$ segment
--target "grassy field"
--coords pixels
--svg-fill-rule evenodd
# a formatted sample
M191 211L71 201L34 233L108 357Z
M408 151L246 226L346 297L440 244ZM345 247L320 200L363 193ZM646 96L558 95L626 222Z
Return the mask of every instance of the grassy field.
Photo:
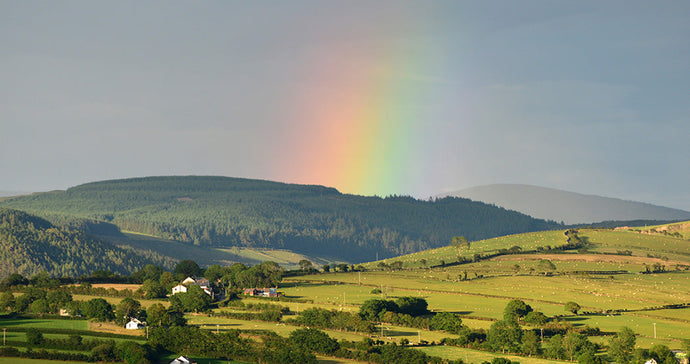
M84 320L47 319L0 319L0 327L6 328L11 332L13 327L34 328L60 329L81 330L89 330L88 321Z
M440 265L442 261L449 263L457 261L459 255L466 258L470 258L475 254L490 254L498 252L501 249L508 249L514 246L518 246L523 250L533 250L538 247L553 246L551 247L562 245L566 243L565 230L538 232L512 235L484 240L471 242L469 249L465 246L458 248L450 246L433 249L407 255L364 264L367 269L376 269L379 263L382 262L389 264L396 261L402 261L404 268L421 268Z
M556 364L569 363L571 362L536 358L532 358L503 354L449 346L428 346L416 348L432 356L437 356L454 360L461 359L466 363L480 363L486 361L490 362L493 358L500 357L506 358L523 364Z
M402 296L424 297L432 311L447 311L462 314L466 325L473 328L488 328L494 320L502 318L505 306L511 299L521 299L548 316L561 316L576 327L591 326L612 333L628 326L638 334L638 347L649 347L656 343L662 343L674 349L680 348L680 339L687 338L690 331L690 308L676 309L657 309L662 306L690 302L690 272L684 267L690 260L690 243L686 240L660 234L653 235L623 230L580 229L578 235L589 244L590 253L579 254L575 252L503 255L488 260L458 265L438 266L442 260L448 263L457 260L458 253L465 257L488 254L517 245L525 251L541 247L565 244L564 231L522 234L470 243L470 248L444 247L384 261L389 264L395 261L403 262L403 270L379 270L377 261L366 265L374 271L324 274L286 278L280 288L287 296L310 300L310 305L353 311L367 299L384 297L391 299ZM574 301L583 306L581 311L594 313L575 316L564 310L564 303ZM667 273L640 274L655 264L666 266ZM541 260L549 260L557 268L546 275ZM444 357L457 357L453 348L424 349L445 351ZM632 255L617 255L618 251L632 250ZM382 294L372 294L374 288L381 290ZM616 310L631 311L613 314ZM608 339L594 338L603 342Z
M690 221L686 221L670 224L658 225L654 226L636 227L631 229L648 233L657 234L661 234L664 232L672 233L677 232L681 234L684 239L690 239ZM656 230L656 233L653 231Z

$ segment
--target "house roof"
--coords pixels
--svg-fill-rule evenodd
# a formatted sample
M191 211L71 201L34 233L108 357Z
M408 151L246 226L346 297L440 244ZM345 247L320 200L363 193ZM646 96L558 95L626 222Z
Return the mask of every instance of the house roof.
M170 364L189 364L194 363L191 359L185 356L181 356L177 358L170 362Z

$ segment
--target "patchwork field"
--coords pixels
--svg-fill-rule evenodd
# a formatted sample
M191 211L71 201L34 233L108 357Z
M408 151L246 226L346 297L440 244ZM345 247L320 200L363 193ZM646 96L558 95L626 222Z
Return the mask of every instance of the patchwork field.
M645 348L659 342L673 348L680 348L680 339L690 338L690 308L664 309L665 305L690 304L690 242L677 237L660 234L654 235L625 230L580 229L577 233L587 250L549 252L547 248L565 244L567 238L564 231L522 234L470 243L470 247L446 247L367 264L368 272L342 272L287 278L279 289L288 296L308 300L314 305L352 310L369 298L412 296L425 298L431 310L454 312L464 316L463 323L474 328L488 328L494 320L502 319L505 305L512 299L520 299L548 316L557 316L576 327L597 327L610 334L628 326L638 334L638 344ZM502 249L512 249L519 254L504 254L470 263L456 264L459 255L468 259L477 255L494 255ZM579 316L565 310L565 302L576 301L581 307ZM391 268L396 262L402 262L402 269ZM533 251L527 255L520 251ZM374 288L382 293L373 293Z

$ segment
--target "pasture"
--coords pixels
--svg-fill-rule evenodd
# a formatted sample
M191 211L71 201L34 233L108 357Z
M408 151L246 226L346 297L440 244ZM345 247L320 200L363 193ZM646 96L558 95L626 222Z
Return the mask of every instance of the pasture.
M519 362L522 364L556 364L571 363L571 362L546 359L524 357L507 354L495 353L471 349L449 346L428 346L416 348L430 355L437 356L454 360L461 359L467 363L480 363L486 361L490 362L493 359L499 357L506 358L512 361Z

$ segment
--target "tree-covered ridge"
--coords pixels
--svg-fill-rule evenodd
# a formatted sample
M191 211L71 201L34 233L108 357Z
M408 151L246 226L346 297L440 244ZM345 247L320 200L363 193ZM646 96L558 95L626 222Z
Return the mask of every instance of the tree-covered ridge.
M224 177L179 176L175 177L150 177L89 183L65 190L19 197L3 201L2 205L39 214L64 215L110 222L124 229L202 245L285 248L300 252L326 254L352 261L372 260L378 252L383 258L446 245L453 236L461 235L473 240L522 232L553 229L559 225L515 212L465 199L452 197L427 201L398 196L383 198L342 194L333 188Z
M82 232L55 227L46 220L15 210L0 208L0 268L0 276L6 276L12 273L19 273L25 276L32 276L42 271L46 271L53 276L75 276L86 275L98 270L105 270L123 274L127 274L137 270L149 263L169 265L169 263L155 257L145 258L140 253L127 249L119 248L107 242L99 240L88 234Z

